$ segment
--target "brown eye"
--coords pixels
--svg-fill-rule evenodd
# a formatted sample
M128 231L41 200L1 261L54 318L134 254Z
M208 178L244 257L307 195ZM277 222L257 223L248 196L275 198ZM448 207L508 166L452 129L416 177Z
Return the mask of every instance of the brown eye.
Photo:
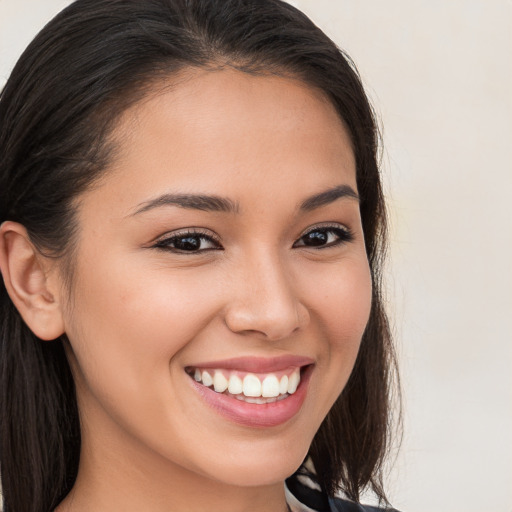
M299 238L293 247L308 247L319 248L335 246L342 243L351 241L353 237L349 230L345 228L329 226L327 227L319 227L312 229Z
M156 248L172 251L180 252L197 253L210 250L217 250L221 248L219 243L211 236L203 233L187 232L186 233L178 234L164 238L158 241L154 246Z

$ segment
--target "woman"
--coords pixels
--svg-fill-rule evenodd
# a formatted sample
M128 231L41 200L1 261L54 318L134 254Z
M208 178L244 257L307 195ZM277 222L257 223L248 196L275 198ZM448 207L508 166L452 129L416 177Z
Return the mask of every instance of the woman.
M2 93L0 105L0 263L4 284L1 290L1 464L5 511L198 511L371 510L355 504L367 486L386 504L380 471L388 433L388 390L393 361L389 333L380 298L379 266L384 244L384 206L376 160L377 136L371 109L354 68L333 43L300 12L279 0L77 0L45 27L20 59ZM333 498L340 489L348 499Z

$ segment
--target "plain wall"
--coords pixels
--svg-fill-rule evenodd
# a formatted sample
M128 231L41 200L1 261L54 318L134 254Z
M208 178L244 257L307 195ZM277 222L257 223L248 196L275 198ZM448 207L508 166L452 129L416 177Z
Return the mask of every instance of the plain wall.
M383 162L391 216L390 304L401 359L404 400L405 435L402 450L389 480L393 504L405 512L449 511L453 512L512 511L512 54L512 2L503 0L389 0L385 2L353 0L302 0L297 2L356 62L382 121L385 151Z
M301 0L293 1L355 59L383 126L384 145L383 170L391 217L391 244L389 272L389 304L402 366L405 434L401 452L389 476L391 502L404 512L512 512L512 206L512 0L387 0ZM19 54L45 22L69 2L62 0L0 0L0 88Z

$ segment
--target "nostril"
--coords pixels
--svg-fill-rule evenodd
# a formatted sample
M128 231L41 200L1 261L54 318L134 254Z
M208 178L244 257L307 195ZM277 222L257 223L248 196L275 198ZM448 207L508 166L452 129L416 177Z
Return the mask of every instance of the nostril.
M231 295L224 311L226 324L231 331L241 334L248 334L260 336L272 341L279 340L290 336L305 326L309 321L309 312L298 295L294 285L294 279L279 259L266 252L253 254L245 262L243 274L237 274L237 280L232 283Z
M267 304L251 306L247 305L233 305L225 316L225 322L228 328L232 331L239 334L262 336L271 341L278 341L294 334L305 327L309 322L309 313L305 307L299 303L289 303L286 308Z

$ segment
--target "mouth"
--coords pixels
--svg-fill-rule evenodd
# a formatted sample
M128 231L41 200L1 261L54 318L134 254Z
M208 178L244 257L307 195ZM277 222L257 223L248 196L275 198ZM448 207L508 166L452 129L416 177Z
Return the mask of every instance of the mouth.
M186 367L185 372L189 375L192 386L208 404L227 419L246 426L259 427L266 427L278 425L287 421L297 414L301 408L306 396L307 386L314 365L312 359L289 356L274 359L250 358L241 358Z
M197 382L217 393L221 393L241 401L262 405L282 400L295 393L300 383L301 377L301 367L292 367L278 372L264 373L251 373L238 370L218 369L204 369L196 367L189 367L185 370Z

